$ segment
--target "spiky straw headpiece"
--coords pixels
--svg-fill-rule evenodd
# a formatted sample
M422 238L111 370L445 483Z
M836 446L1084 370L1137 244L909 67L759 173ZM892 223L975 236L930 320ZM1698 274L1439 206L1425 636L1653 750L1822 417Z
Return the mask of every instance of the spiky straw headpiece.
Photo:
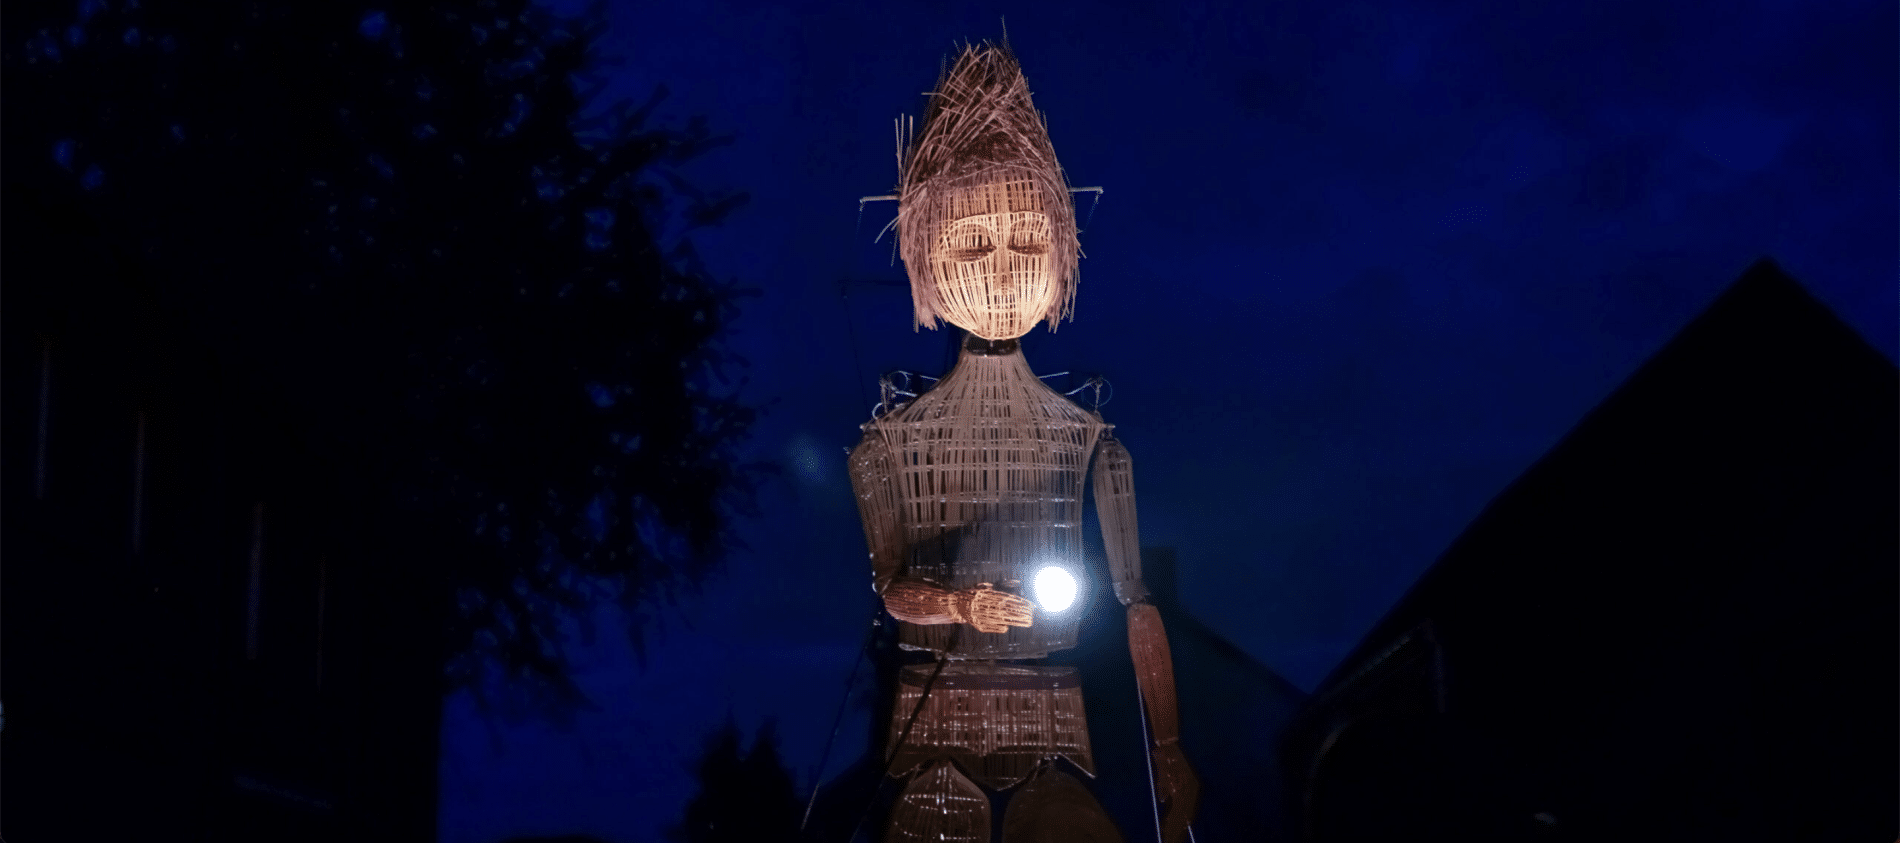
M1052 277L1060 289L1042 318L1053 331L1060 319L1072 313L1078 270L1079 243L1067 181L1056 159L1043 116L1034 109L1028 85L1014 56L1007 48L986 44L967 46L931 96L922 131L900 155L899 207L897 225L900 252L911 278L916 326L934 327L945 311L928 254L950 215L952 192L1001 180L1030 182L1042 198L1050 224Z

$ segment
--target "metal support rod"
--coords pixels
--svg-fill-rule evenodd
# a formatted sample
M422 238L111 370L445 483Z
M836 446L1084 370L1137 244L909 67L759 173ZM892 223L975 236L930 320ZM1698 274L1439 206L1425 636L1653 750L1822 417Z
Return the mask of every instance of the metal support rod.
M131 550L135 556L142 553L142 544L146 449L147 419L146 412L142 409L136 412L131 524Z
M1138 715L1141 724L1143 752L1150 785L1150 798L1154 819L1154 825L1158 843L1166 843L1162 838L1158 793L1156 793L1154 763L1152 755L1153 747L1149 731L1145 702L1141 692L1139 677L1137 677L1137 689Z
M320 691L322 687L324 667L325 645L325 637L327 622L327 602L328 574L327 555L319 558L317 602L317 648L315 664L315 687Z
M49 415L51 338L42 341L42 353L40 377L37 428L38 439L35 466L35 499L44 499L46 494L47 459L48 447L47 439Z
M864 658L865 654L873 644L876 631L880 623L880 615L872 615L871 627L864 644L860 649L847 678L844 693L834 718L834 724L822 754L820 763L815 773L806 811L801 821L800 832L804 832L811 816L826 764L842 722L842 717L849 699L858 669Z
M1143 745L1147 748L1144 754L1146 758L1157 840L1161 843L1165 843L1161 836L1160 806L1158 796L1155 792L1155 775L1151 741L1144 699L1141 693L1139 681L1137 681L1137 690L1138 712L1142 727ZM1187 828L1189 843L1196 843L1191 823Z
M258 502L254 505L247 588L245 656L247 660L257 660L260 648L260 615L262 587L263 520L264 503Z

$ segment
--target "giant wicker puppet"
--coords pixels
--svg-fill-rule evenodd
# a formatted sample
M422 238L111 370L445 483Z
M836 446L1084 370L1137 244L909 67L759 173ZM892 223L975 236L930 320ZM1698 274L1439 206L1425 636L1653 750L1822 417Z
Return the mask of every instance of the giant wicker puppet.
M1164 631L1141 578L1130 457L1101 418L1042 384L1026 363L1016 340L1042 320L1052 329L1073 307L1079 248L1070 192L1018 64L1005 47L966 47L930 99L922 130L900 154L898 245L911 282L916 324L935 328L939 318L968 332L953 370L926 393L868 422L849 460L879 594L898 625L899 646L936 653L937 661L901 668L886 751L891 775L908 779L892 808L885 841L988 841L992 823L988 790L1013 792L1003 816L1004 841L1122 839L1086 788L1056 764L1058 756L1092 775L1094 768L1079 679L1074 668L1022 663L1077 645L1076 584L1102 581L1082 563L1083 486L1091 466L1112 591L1126 607L1131 651L1152 739L1150 754L1162 836L1169 843L1184 840L1198 800L1198 781L1181 751L1171 663Z

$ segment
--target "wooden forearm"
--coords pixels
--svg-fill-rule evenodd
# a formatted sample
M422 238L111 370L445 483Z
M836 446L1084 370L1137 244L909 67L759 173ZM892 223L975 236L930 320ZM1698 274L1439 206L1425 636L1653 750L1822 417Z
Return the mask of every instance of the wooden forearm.
M1189 843L1189 826L1198 810L1199 780L1180 747L1179 719L1170 653L1158 611L1152 604L1138 602L1128 606L1128 616L1131 652L1153 742L1150 752L1154 775L1155 796L1161 809L1160 830L1163 843Z
M908 577L894 577L881 592L887 611L900 620L918 624L938 624L957 623L968 624L981 632L1004 633L1012 626L1028 627L1034 624L1034 605L1023 597L997 590L985 582L973 588L952 591L927 580Z
M1129 606L1127 614L1131 655L1140 692L1146 707L1152 738L1156 746L1177 742L1180 735L1175 686L1170 651L1158 610L1151 604L1139 602Z
M1119 441L1105 436L1098 446L1094 470L1094 495L1115 594L1125 606L1147 596L1149 592L1142 580L1139 554L1140 550L1132 475L1132 461L1126 449Z
M895 577L881 590L886 610L898 620L916 624L944 624L963 622L957 610L955 592L925 580L909 577Z

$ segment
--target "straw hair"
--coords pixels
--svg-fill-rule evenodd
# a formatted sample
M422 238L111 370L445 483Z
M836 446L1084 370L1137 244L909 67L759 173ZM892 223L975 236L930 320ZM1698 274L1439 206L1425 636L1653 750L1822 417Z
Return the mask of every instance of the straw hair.
M1028 85L1014 56L1004 47L985 44L966 47L932 95L922 131L900 155L898 246L911 278L916 326L934 328L940 318L987 339L1011 339L1024 333L1040 319L1052 330L1072 311L1078 272L1079 243L1067 181L1056 159L1043 116L1033 106ZM960 277L945 253L969 249L972 234L951 232L957 243L945 243L945 229L962 218L996 214L1011 232L995 231L992 264L1010 278L1041 277L1048 288L1007 293L1007 301L982 301L975 276ZM1046 218L1046 228L1037 231L1036 216Z

